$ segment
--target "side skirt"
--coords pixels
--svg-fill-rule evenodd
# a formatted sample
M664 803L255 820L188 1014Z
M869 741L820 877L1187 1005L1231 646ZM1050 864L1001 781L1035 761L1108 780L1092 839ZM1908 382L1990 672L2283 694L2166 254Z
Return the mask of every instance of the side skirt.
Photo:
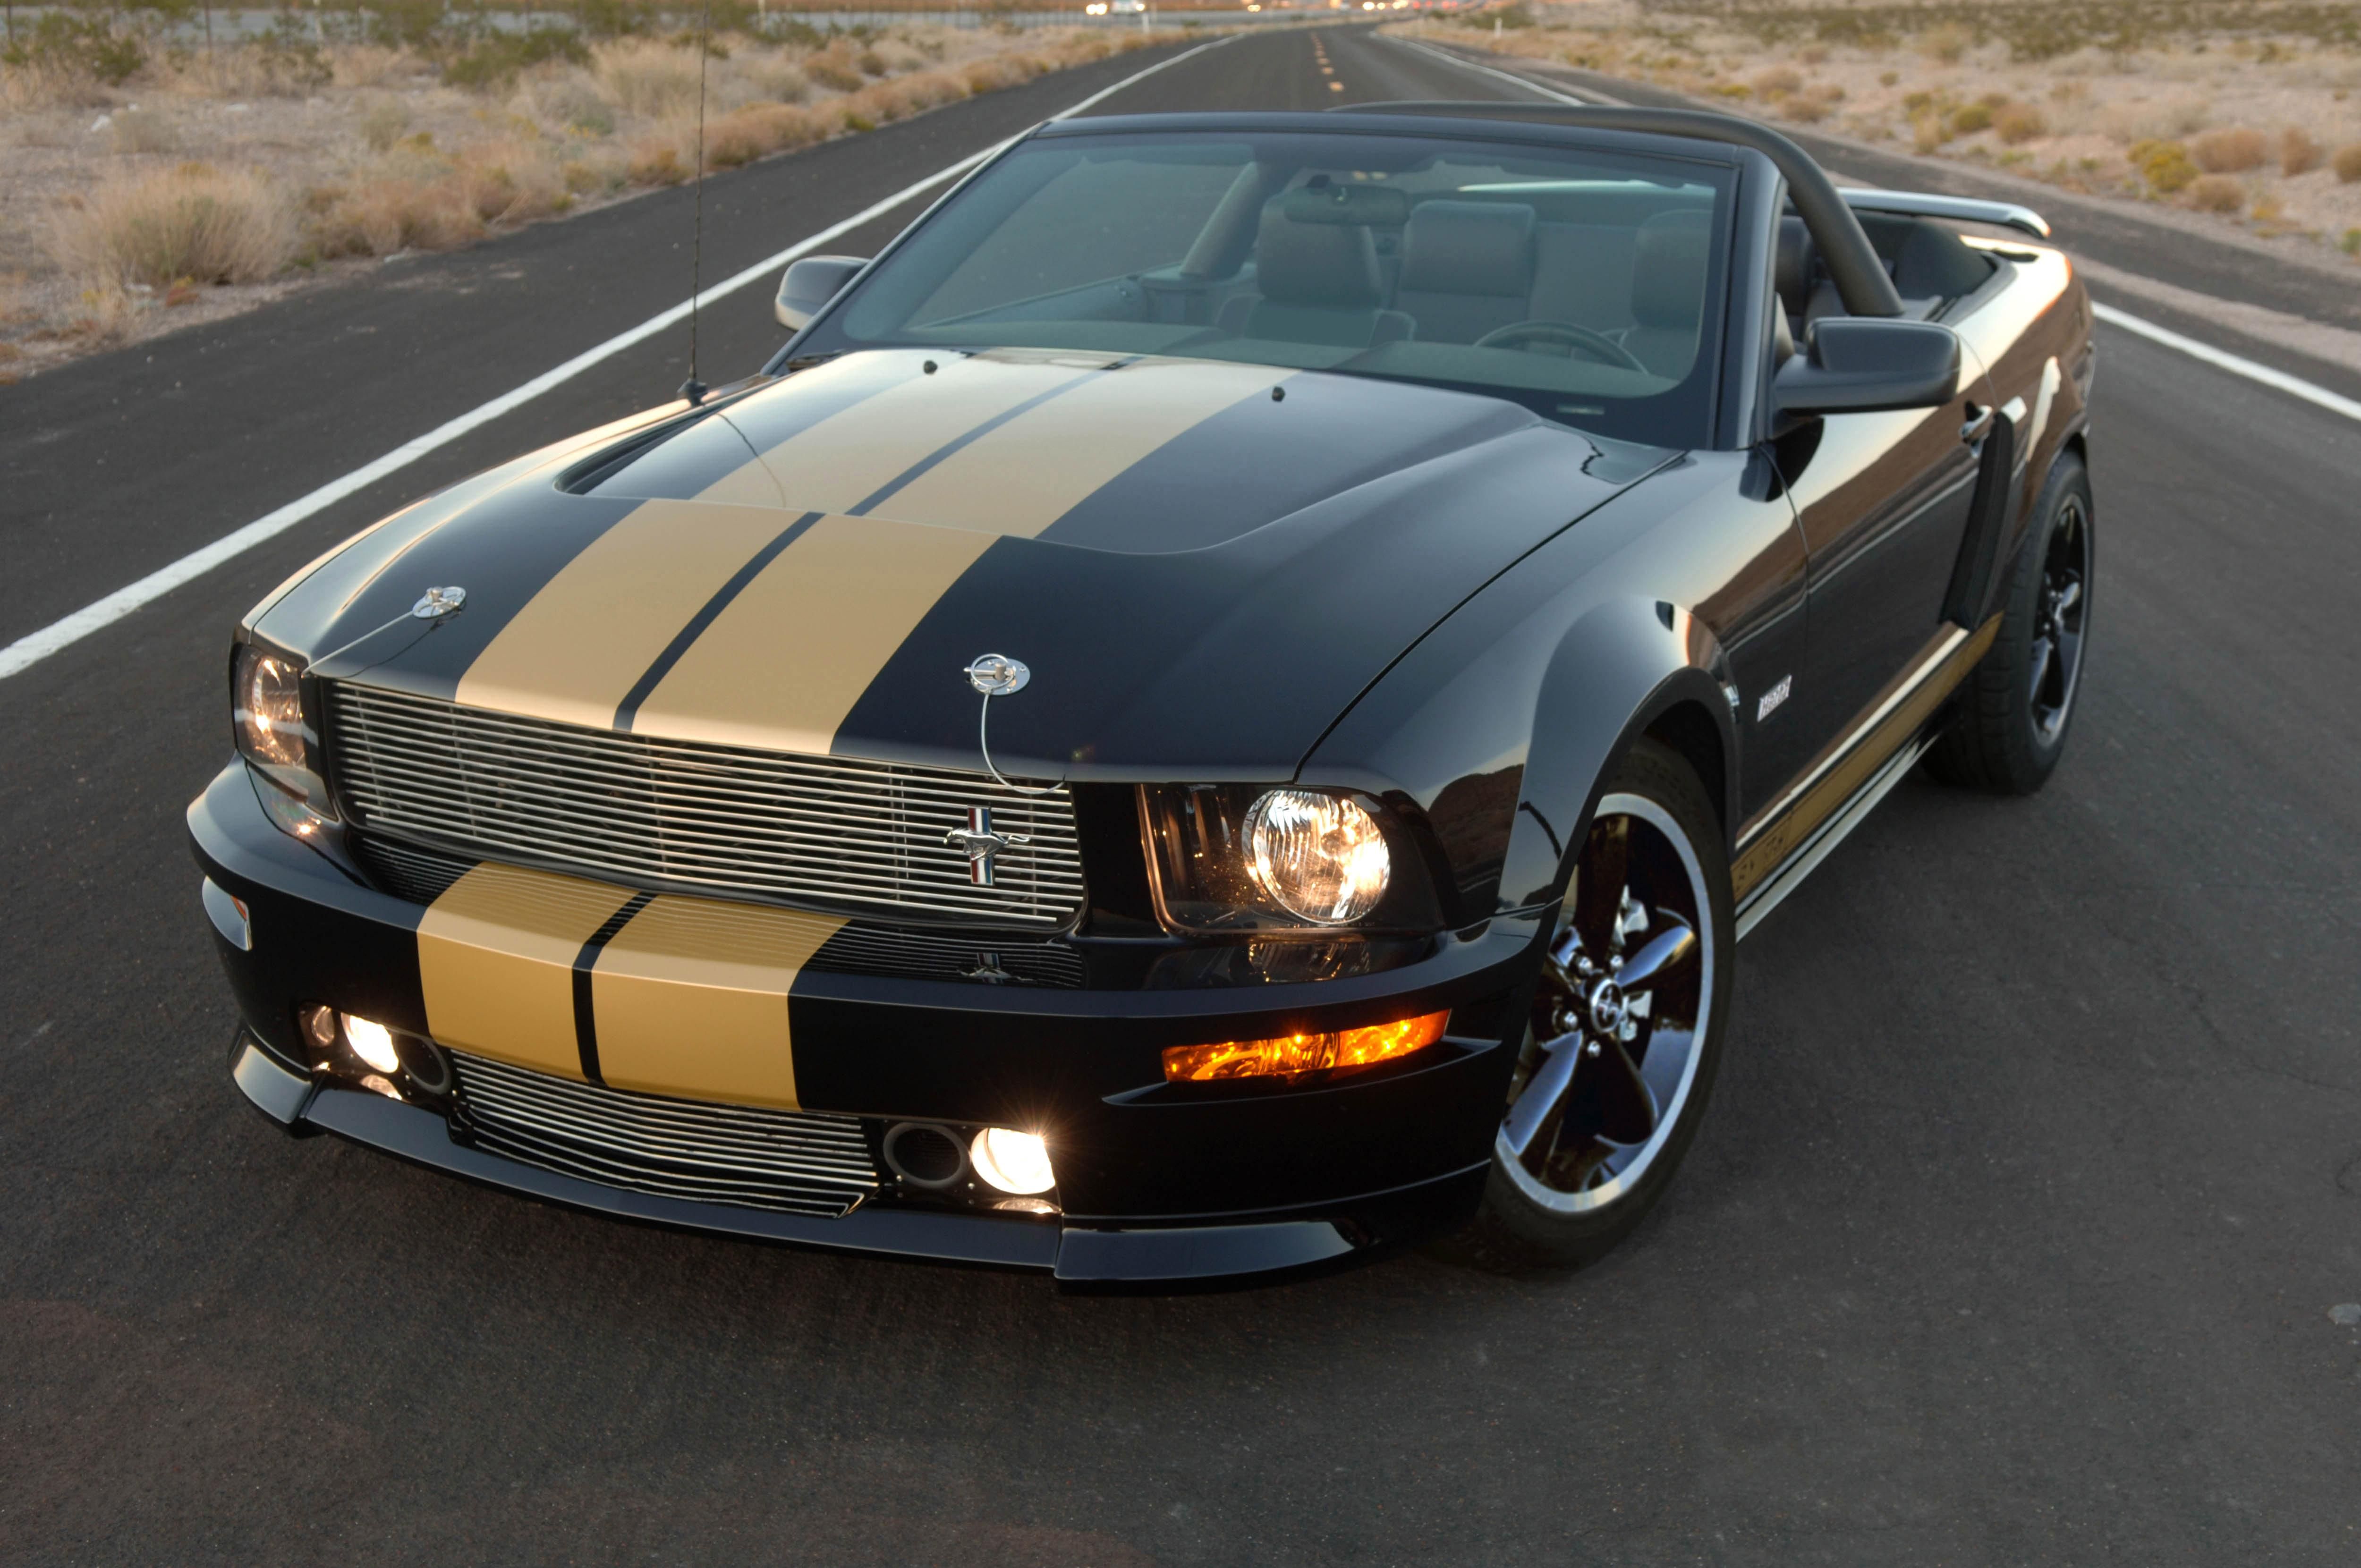
M1995 614L1972 634L1955 625L1939 634L1914 672L1898 682L1844 741L1832 749L1773 814L1758 823L1741 839L1732 869L1739 938L1744 938L1810 874L1938 738L1938 710L1975 667L1996 638L2001 618Z

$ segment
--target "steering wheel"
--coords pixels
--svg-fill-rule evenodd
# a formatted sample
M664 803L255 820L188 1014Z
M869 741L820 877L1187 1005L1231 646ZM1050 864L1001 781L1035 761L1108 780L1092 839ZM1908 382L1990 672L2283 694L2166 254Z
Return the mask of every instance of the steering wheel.
M1472 346L1509 348L1544 344L1559 346L1568 354L1581 353L1609 364L1644 373L1648 368L1621 345L1593 330L1575 323L1547 320L1529 320L1499 328L1477 339Z

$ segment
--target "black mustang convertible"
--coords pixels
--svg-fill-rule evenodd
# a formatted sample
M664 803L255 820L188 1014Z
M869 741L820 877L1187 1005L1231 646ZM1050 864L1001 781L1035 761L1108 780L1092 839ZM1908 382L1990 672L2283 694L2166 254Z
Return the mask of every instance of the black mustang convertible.
M1941 197L1839 190L1792 142L1752 123L1670 110L1402 104L1323 115L1181 115L1052 122L993 157L874 259L810 256L788 269L776 310L794 335L761 374L525 456L410 506L305 568L243 620L229 663L236 755L188 813L206 905L241 1011L233 1077L269 1117L544 1201L743 1236L1139 1282L1268 1273L1441 1234L1491 1266L1582 1263L1614 1245L1658 1200L1696 1134L1727 1038L1736 946L1915 762L1988 792L2037 789L2064 745L2089 626L2093 510L2084 460L2091 307L2033 213Z

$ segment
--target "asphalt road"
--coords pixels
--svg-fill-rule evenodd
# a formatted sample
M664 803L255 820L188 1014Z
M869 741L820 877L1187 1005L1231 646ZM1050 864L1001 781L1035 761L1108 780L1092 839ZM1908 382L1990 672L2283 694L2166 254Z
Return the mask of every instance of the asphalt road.
M467 1187L327 1139L286 1141L240 1104L222 1069L233 1013L198 908L179 814L225 752L220 663L232 620L290 569L401 499L512 452L666 396L686 372L681 334L643 344L0 686L0 1559L8 1563L2322 1563L2361 1559L2361 1333L2327 1312L2361 1298L2361 835L2360 425L2107 329L2096 405L2096 641L2071 753L2044 795L2004 804L1911 781L1745 946L1732 1053L1682 1183L1630 1246L1586 1275L1499 1279L1416 1255L1279 1288L1176 1299L1061 1297L1040 1278L830 1257L632 1228ZM686 292L687 195L674 192L376 275L0 390L0 643L44 624L648 316ZM716 180L707 189L708 275L725 274L1139 68L1132 56ZM1294 104L1512 91L1366 36L1326 34L1337 93L1296 32L1233 43L1118 95L1104 110ZM758 289L708 313L708 378L750 370L779 339ZM2155 244L2147 270L2169 279L2193 251Z

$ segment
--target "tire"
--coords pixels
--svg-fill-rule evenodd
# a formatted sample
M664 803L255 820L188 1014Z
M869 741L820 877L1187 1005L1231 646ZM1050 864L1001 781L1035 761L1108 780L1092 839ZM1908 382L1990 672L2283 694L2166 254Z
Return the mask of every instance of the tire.
M1675 752L1642 739L1610 780L1565 896L1495 1146L1493 1165L1477 1214L1446 1249L1466 1262L1499 1270L1579 1266L1596 1261L1629 1234L1662 1196L1694 1138L1718 1069L1731 995L1734 924L1726 853L1718 817L1697 776Z
M2063 753L2088 652L2094 554L2092 498L2086 467L2079 455L2070 452L2059 457L2046 483L2011 576L1996 641L1961 686L1952 724L1927 754L1928 771L1946 783L2007 795L2028 795L2041 788Z

